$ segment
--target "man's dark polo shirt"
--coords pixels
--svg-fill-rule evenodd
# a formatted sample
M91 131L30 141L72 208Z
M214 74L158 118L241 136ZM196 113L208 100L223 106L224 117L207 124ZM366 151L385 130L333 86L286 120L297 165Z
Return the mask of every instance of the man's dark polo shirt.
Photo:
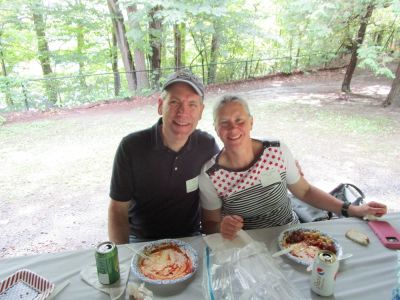
M129 211L130 234L140 238L155 238L153 239L187 236L199 231L200 227L199 192L198 183L193 190L193 184L200 173L202 165L219 151L213 136L199 130L194 131L185 145L179 152L175 152L164 146L161 137L160 124L162 124L161 117L158 122L150 128L130 134L122 139L115 156L111 182L110 197L118 201L131 201Z

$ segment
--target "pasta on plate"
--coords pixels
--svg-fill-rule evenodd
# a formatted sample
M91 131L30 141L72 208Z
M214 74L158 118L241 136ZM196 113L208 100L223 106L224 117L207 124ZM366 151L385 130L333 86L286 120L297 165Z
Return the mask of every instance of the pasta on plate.
M146 282L154 284L172 284L184 281L191 277L197 271L198 265L198 254L189 244L177 239L165 239L147 243L140 250L141 255L136 255L132 258L131 267L132 273L139 279Z
M317 230L307 229L297 229L293 230L289 230L284 232L280 235L280 245L281 249L291 247L292 250L286 255L297 262L307 265L311 264L316 256L320 250L327 250L332 252L337 255L341 255L341 248L335 240L329 236Z
M192 264L191 260L187 254L175 245L167 245L157 248L150 253L147 254L149 258L142 258L140 262L140 269L145 276L152 279L164 280L167 279L177 279L191 273L192 271Z

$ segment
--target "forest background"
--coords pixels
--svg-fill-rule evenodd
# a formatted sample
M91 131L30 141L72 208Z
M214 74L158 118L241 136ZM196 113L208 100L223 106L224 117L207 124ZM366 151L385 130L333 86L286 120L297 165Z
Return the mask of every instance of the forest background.
M150 126L157 118L154 102L160 87L170 72L182 68L189 68L203 79L209 93L205 115L200 127L212 133L209 102L223 92L239 91L250 100L258 125L256 134L283 134L300 156L308 178L327 191L342 180L360 183L370 199L388 201L392 210L399 210L398 201L400 186L395 179L400 171L397 162L400 95L400 1L308 1L303 0L283 1L218 1L204 0L182 1L79 1L8 1L0 0L0 223L1 228L0 257L92 247L106 237L106 222L107 192L113 154L120 138L130 132ZM119 108L115 114L91 115L84 108L103 111L108 102ZM361 69L374 74L355 78L351 89L352 77ZM42 122L30 120L31 115L50 117ZM78 113L78 118L64 119L68 111ZM25 116L29 122L14 123ZM301 77L309 80L312 85L303 83ZM332 72L315 70L338 68Z
M384 75L394 80L392 89L384 105L399 102L400 70L395 74L386 66L400 56L400 1L382 0L323 1L317 0L276 0L262 1L226 0L144 1L122 0L93 1L71 0L67 1L33 0L0 1L0 61L1 65L0 88L0 112L24 110L43 110L55 107L68 107L111 99L129 99L133 96L149 95L158 90L168 73L179 68L189 68L209 84L252 78L275 73L290 73L334 66L336 61L348 55L350 59L341 89L345 93L351 92L350 85L355 66L371 69L377 75Z

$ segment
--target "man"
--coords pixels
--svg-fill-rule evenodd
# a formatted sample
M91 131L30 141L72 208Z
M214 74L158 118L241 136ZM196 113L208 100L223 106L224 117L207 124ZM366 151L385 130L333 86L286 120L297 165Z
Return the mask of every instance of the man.
M110 240L118 244L164 238L172 238L198 234L200 230L200 219L198 178L202 165L218 151L218 147L213 137L206 133L196 129L197 123L201 118L203 110L204 87L200 80L190 72L182 70L172 74L162 88L162 92L158 100L158 113L162 116L155 125L150 128L130 134L121 141L115 156L111 182L110 195L111 199L108 214L108 227Z

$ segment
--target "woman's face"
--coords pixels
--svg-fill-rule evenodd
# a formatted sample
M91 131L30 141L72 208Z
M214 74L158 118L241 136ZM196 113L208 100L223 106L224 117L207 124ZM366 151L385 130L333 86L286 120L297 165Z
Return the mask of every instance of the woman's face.
M246 110L240 102L231 102L222 106L219 110L217 114L215 128L218 135L222 142L223 142L226 149L231 149L239 147L251 141L250 136L250 132L252 128L253 120Z

